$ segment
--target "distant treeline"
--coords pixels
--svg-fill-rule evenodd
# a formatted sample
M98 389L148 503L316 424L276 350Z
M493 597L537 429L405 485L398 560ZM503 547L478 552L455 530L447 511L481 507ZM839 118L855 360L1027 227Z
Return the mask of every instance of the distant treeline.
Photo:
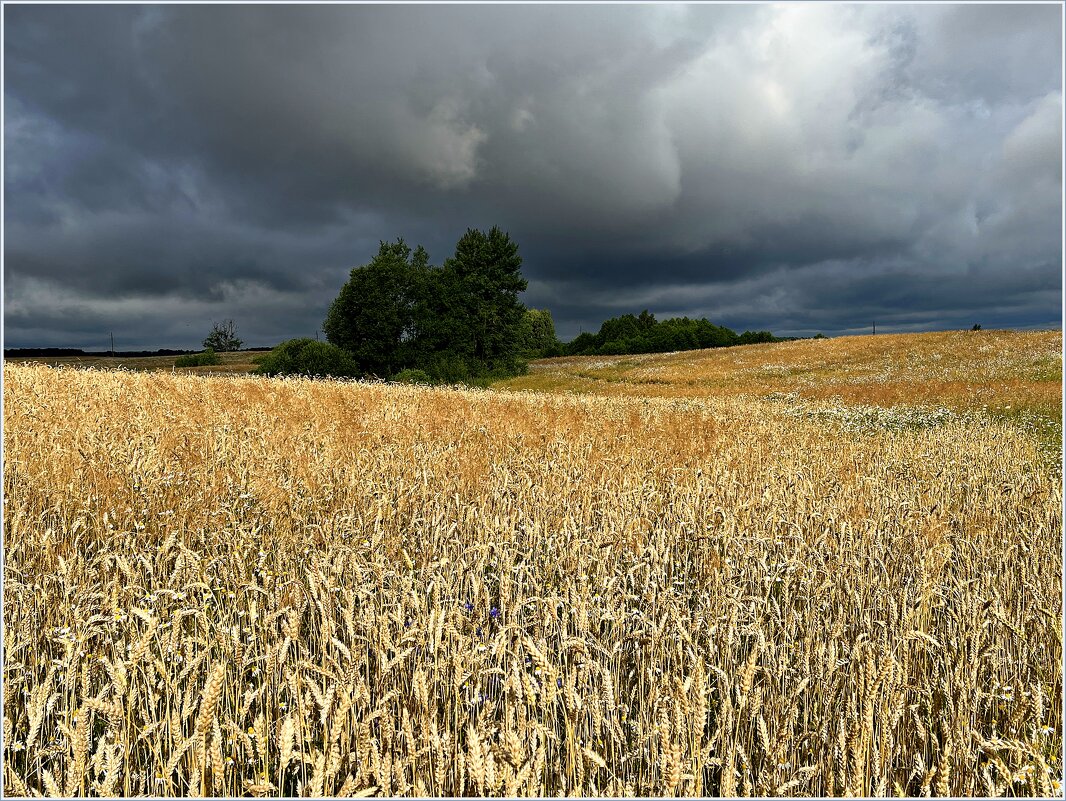
M654 315L645 310L638 315L627 314L604 321L597 333L582 333L570 342L560 345L558 355L612 355L667 352L759 343L786 341L768 331L749 331L739 334L728 328L712 324L707 319L673 318L657 321Z
M177 349L159 349L152 351L114 351L86 351L82 349L66 348L13 348L4 350L4 357L30 357L41 358L74 357L100 358L113 356L119 358L177 356L195 353L197 351ZM248 351L270 351L268 347L242 349Z

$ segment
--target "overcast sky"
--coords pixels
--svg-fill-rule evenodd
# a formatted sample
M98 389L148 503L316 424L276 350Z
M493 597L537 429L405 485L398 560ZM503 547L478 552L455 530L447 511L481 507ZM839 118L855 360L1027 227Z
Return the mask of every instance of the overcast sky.
M349 270L374 255L379 240L402 236L442 263L466 227L502 226L519 244L529 285L524 303L551 310L562 338L596 328L605 317L648 309L660 316L702 316L732 328L796 334L898 331L971 327L1059 327L1061 308L1062 6L1052 5L519 6L90 6L5 6L5 171L4 317L6 346L108 347L111 330L118 348L198 347L214 320L233 318L247 345L271 345L293 336L314 336Z

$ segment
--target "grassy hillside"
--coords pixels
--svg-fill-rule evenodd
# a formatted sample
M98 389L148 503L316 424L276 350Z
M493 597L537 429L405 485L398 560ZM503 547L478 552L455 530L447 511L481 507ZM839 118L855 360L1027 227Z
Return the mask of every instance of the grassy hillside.
M529 374L495 384L494 388L576 392L585 394L672 397L764 396L773 393L794 393L803 398L885 406L901 405L942 406L955 410L1022 408L1056 416L1061 412L1062 332L967 331L844 337L661 354L571 357L534 361Z

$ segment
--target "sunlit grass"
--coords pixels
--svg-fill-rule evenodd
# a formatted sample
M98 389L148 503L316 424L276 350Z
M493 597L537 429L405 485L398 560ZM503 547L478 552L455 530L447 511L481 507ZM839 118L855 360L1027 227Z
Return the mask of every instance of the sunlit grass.
M535 362L530 374L494 384L499 389L570 391L595 394L676 397L764 396L772 392L794 392L805 398L884 406L906 405L943 406L959 412L1020 407L1049 417L1061 416L1062 332L966 331L849 337L744 346L667 354L572 357Z

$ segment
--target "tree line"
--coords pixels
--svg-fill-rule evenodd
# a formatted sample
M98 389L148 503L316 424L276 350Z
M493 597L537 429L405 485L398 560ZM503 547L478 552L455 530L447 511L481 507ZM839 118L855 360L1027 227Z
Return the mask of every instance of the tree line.
M430 264L428 252L420 245L412 249L403 238L379 244L378 252L368 263L353 269L328 311L323 327L327 343L308 338L288 340L260 359L259 373L270 375L292 374L367 377L426 383L485 383L525 372L529 359L566 355L648 353L780 341L768 331L745 331L742 335L704 319L674 318L659 321L646 310L637 315L627 314L604 321L597 333L583 333L567 344L558 340L550 311L525 308L517 296L527 288L517 244L497 226L486 232L469 228L456 245L454 254L438 266ZM232 326L224 333L235 337Z
M674 318L657 321L654 315L645 310L638 315L627 314L604 321L597 333L582 333L562 348L566 355L609 355L666 352L781 341L769 331L746 331L739 335L731 329L713 324L706 319Z

